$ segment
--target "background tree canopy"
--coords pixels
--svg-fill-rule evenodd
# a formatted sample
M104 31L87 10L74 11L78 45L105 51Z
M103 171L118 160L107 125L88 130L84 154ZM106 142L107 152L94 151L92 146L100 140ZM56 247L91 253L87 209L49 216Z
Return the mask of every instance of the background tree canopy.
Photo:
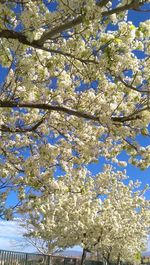
M26 212L30 207L26 205L47 194L55 193L57 183L56 179L59 175L64 176L80 177L81 167L83 171L89 163L98 161L99 157L103 157L111 163L115 163L121 166L126 166L126 161L119 161L118 156L123 150L129 155L129 162L143 170L150 165L150 146L141 146L138 136L149 137L150 104L149 100L150 90L149 68L150 64L150 20L143 21L137 26L127 20L128 9L137 12L146 12L149 1L133 0L135 1L81 0L72 1L62 0L55 1L47 0L1 0L0 5L0 61L2 73L0 87L0 140L1 216L5 215L7 219L11 218L12 210L20 205L20 212ZM4 208L6 200L11 188L18 193L18 203L9 209ZM67 193L73 191L67 189Z

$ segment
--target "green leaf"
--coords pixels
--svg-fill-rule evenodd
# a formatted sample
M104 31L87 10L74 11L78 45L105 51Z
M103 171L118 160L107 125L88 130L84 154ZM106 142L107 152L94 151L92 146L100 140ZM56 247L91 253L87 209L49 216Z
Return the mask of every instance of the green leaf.
M133 30L137 29L136 28L133 24L131 26L130 24L130 29Z
M115 38L115 40L114 41L119 44L123 42L122 41L120 38Z

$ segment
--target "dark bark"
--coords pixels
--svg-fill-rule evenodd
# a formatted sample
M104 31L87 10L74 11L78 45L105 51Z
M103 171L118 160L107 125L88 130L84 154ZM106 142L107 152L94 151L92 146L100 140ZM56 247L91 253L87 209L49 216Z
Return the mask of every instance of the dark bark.
M62 112L72 116L77 116L75 117L83 118L97 122L100 122L100 117L93 115L80 111L67 108L67 107L55 105L52 105L44 103L38 103L26 102L20 103L12 101L0 101L0 108L23 108L36 109L40 109L45 110ZM142 109L137 111L136 113L128 115L129 116L119 117L111 117L111 120L114 122L123 123L129 121L140 119L139 113L143 111L148 110L148 107L146 107Z
M82 256L81 261L81 265L85 265L84 264L86 257L86 252L87 252L85 248L83 248Z
M117 264L115 265L120 265L120 259L121 257L119 252L117 260Z

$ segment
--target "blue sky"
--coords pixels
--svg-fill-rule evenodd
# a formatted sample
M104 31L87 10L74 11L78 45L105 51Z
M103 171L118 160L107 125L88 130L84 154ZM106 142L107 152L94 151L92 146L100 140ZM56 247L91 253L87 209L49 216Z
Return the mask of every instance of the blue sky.
M18 242L22 241L22 232L16 222L11 222L1 221L0 224L0 249L12 249L16 250L16 248L11 246L13 241L18 241ZM127 174L131 177L129 178L134 180L139 179L142 183L143 188L146 184L150 184L150 168L147 169L143 171L129 164L128 164L127 168L126 166ZM128 20L133 22L136 26L138 25L140 21L143 21L150 18L150 13L145 13L130 11L129 13ZM105 161L104 158L100 158L98 164L92 164L88 167L92 170L93 174L98 172L102 170L103 165ZM147 138L139 137L139 141L145 146L150 144L150 138ZM0 81L1 83L7 71L7 69L2 69L0 65ZM8 203L10 204L11 203L16 201L16 197L14 193L12 193L9 197ZM122 160L126 160L128 159L127 155L123 152L120 156L121 161ZM35 250L31 247L24 249L24 251L29 251L31 252ZM150 192L149 190L146 194L146 198L150 200ZM150 242L148 248L150 251Z

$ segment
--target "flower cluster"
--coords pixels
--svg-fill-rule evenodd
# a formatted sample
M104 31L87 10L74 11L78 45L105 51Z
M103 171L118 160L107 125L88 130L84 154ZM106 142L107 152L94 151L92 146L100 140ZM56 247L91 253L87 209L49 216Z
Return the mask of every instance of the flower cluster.
M97 231L107 215L111 226L111 216L119 220L124 217L113 215L116 205L113 209L114 197L101 204L97 196L97 187L92 177L86 178L87 173L85 169L90 162L97 162L100 157L124 167L127 162L118 160L119 154L124 150L129 156L129 163L144 169L150 165L150 144L142 146L138 139L149 138L150 102L149 104L150 86L149 70L150 66L149 54L150 48L150 38L149 21L144 21L135 27L132 22L126 20L128 9L138 10L146 1L133 1L117 1L116 5L106 0L97 1L93 0L82 1L78 0L66 0L50 1L46 0L12 1L3 0L0 4L0 65L3 74L0 83L0 167L1 187L5 192L11 186L18 194L19 199L24 206L23 210L32 211L34 207L41 205L41 209L33 213L38 226L40 225L43 233L47 234L44 222L56 238L57 238L56 222L59 226L59 212L65 223L60 224L59 233L67 233L60 239L59 246L72 245L72 237L76 239L75 244L79 242L91 249L97 246L109 245L110 233L117 235L116 244L119 242L118 235L122 229L126 235L126 222L120 227L111 228L106 224L107 236L104 243L97 243L96 233L92 227ZM100 175L105 177L101 188L97 182L100 194L110 196L116 192L125 192L126 188L121 184L116 183L117 176L113 173L114 179L110 178L110 182L117 190L109 190L108 174ZM41 214L47 213L47 208L54 220L43 219L40 223ZM123 241L120 245L125 253L130 249ZM71 238L66 240L69 229L73 233ZM56 177L61 172L63 176L57 182ZM134 220L139 215L131 211ZM69 224L65 229L67 220L71 220ZM110 217L107 212L107 208L110 208ZM81 238L77 232L78 228L81 233ZM52 227L48 227L47 222L51 223ZM132 203L132 197L129 192L129 197ZM99 216L97 211L104 212ZM119 215L119 207L115 213ZM133 232L137 230L131 225ZM88 216L82 221L83 215ZM28 197L29 205L25 203ZM145 234L142 229L142 239ZM37 198L32 201L32 196ZM86 234L85 239L82 234ZM91 237L92 241L87 240Z
M47 184L47 190L37 197L32 196L31 200L27 202L24 210L26 214L26 221L24 224L28 227L28 231L25 237L40 238L46 241L50 240L51 244L51 251L57 247L60 248L71 247L75 245L79 245L91 252L101 251L108 262L111 260L116 261L119 254L121 261L134 261L136 258L136 253L141 252L145 247L147 240L147 233L150 226L150 220L149 201L145 200L143 195L147 188L143 192L139 187L139 183L130 182L125 186L124 181L127 177L125 171L114 171L112 167L106 165L103 172L94 176L85 168L75 169L71 173L69 172L64 176L59 176L58 180L53 180Z

